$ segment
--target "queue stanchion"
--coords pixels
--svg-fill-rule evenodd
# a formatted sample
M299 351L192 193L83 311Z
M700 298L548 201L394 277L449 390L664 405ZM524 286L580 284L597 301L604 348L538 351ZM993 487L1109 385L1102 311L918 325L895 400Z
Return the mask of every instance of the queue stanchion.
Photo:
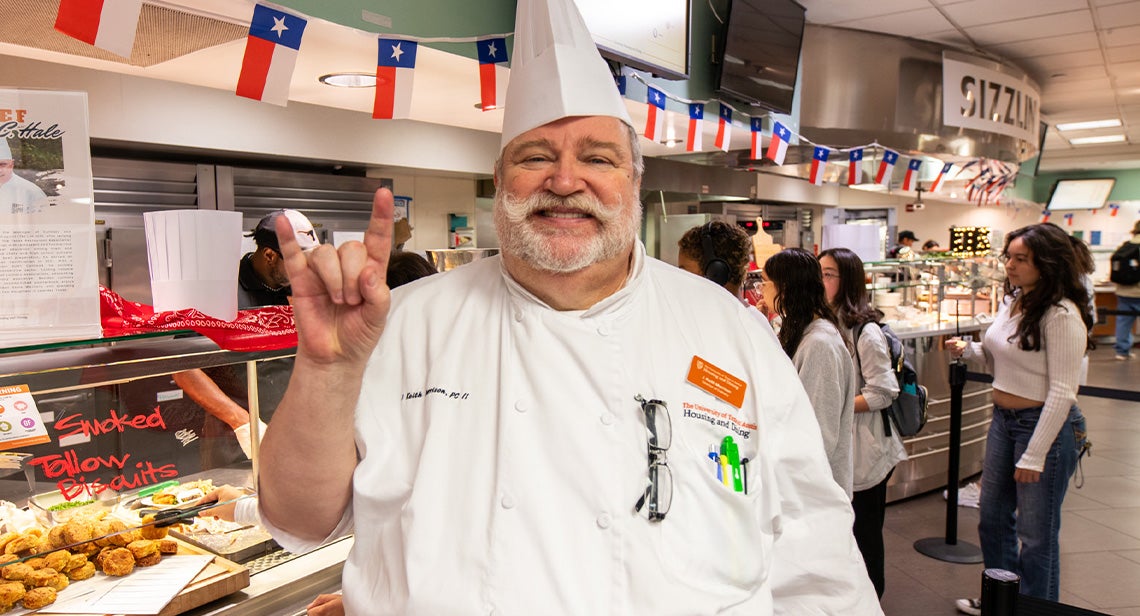
M967 365L959 359L950 364L950 379L951 396L950 400L949 457L947 476L946 521L945 536L920 539L914 543L915 549L922 554L943 561L964 564L982 563L982 554L979 547L967 542L959 542L957 535L958 488L963 405L963 392L966 381Z

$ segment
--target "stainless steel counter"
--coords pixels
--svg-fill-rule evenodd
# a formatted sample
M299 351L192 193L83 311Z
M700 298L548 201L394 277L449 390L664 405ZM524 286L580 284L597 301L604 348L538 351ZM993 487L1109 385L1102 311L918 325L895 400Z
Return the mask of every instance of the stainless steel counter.
M948 467L950 398L949 373L950 355L943 347L943 340L958 334L972 335L976 341L989 323L972 320L957 325L944 323L936 326L894 329L902 341L923 385L927 387L929 407L927 424L918 435L903 440L909 460L899 463L888 484L887 498L890 502L945 487ZM959 477L964 479L981 471L986 436L992 413L991 388L988 384L967 382L963 394L963 417ZM969 368L973 372L985 371L983 364L971 362Z

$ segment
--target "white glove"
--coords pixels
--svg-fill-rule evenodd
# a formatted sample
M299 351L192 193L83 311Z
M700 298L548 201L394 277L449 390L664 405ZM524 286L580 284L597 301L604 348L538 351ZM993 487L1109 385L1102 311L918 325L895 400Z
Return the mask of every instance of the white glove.
M235 436L243 452L247 458L252 458L252 439L250 423L248 422L234 429ZM259 439L264 436L265 431L268 426L259 420Z

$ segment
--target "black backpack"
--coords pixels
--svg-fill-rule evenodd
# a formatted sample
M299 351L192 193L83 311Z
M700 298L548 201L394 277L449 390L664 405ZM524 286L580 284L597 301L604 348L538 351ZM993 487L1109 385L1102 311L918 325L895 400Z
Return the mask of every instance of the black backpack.
M888 325L881 323L876 323L880 328L887 342L892 365L899 387L899 393L890 406L881 410L886 435L890 437L892 423L900 436L909 437L918 434L926 424L927 419L928 399L926 387L918 383L917 372L906 357L902 342ZM857 329L854 342L857 354L858 340L864 327L869 323L865 323Z
M1134 285L1140 283L1140 245L1131 241L1127 241L1116 250L1110 258L1111 266L1110 278L1111 282L1122 285Z

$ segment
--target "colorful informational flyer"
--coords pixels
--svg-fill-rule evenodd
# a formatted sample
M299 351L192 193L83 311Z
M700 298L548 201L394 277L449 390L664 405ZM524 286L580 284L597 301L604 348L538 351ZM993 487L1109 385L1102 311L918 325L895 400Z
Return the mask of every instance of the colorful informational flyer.
M42 420L35 402L27 385L0 386L0 450L12 449L51 442Z
M95 338L101 336L93 191L86 93L39 90L0 89L0 348L63 340Z

